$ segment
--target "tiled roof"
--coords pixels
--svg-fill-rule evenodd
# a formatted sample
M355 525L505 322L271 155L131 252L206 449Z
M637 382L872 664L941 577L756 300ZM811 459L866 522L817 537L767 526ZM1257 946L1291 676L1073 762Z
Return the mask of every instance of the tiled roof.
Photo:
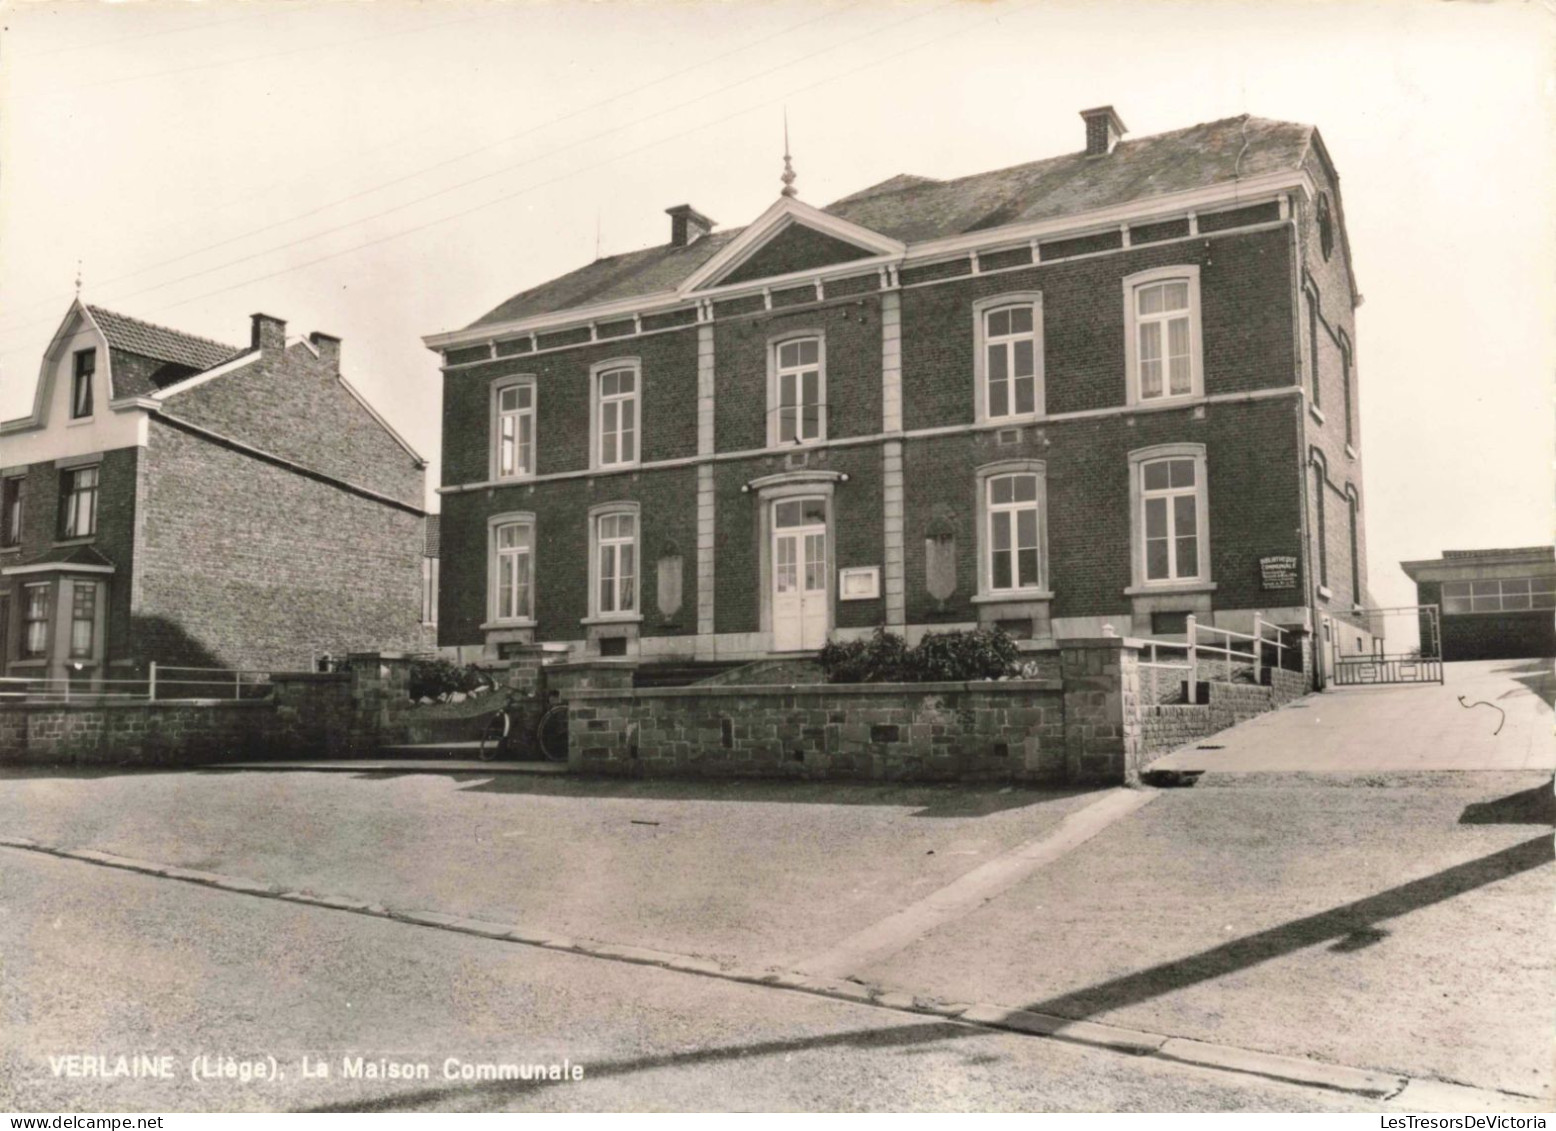
M142 356L185 366L197 372L212 368L244 351L239 348L139 320L95 306L88 306L88 310L108 341L110 347Z
M836 201L823 211L903 242L919 242L1018 223L1046 220L1301 167L1314 133L1312 126L1241 116L1122 142L1108 156L1088 157L1083 151L943 182L903 173ZM743 230L736 229L707 236L686 247L662 246L603 259L515 296L470 325L471 329L605 302L665 292L687 278Z

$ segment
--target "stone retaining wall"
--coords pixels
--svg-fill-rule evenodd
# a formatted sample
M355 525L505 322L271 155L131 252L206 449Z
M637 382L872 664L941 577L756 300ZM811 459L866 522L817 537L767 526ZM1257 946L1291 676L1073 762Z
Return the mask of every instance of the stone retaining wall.
M617 775L830 778L881 780L1010 780L1057 785L1066 779L1063 685L1052 680L979 683L777 686L701 686L619 691L577 691L570 698L570 740L573 766L586 772Z

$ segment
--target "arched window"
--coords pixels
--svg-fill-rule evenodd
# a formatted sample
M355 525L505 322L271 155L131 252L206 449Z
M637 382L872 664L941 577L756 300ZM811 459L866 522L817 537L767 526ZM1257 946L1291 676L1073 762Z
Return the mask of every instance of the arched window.
M1001 295L980 301L974 305L976 350L975 363L976 393L976 418L980 421L1001 421L1041 416L1045 411L1042 309L1042 295L1036 292Z
M1203 395L1199 297L1199 267L1190 265L1141 272L1125 278L1126 323L1127 403L1146 404L1177 398Z

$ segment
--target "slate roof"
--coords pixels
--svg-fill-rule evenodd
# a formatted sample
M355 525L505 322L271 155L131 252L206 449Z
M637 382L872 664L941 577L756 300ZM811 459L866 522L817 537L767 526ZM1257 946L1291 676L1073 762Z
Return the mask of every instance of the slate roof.
M106 338L111 348L187 367L197 372L209 369L245 351L235 347L136 319L95 306L87 306L89 311Z
M105 566L114 569L114 563L91 545L82 544L71 546L55 547L16 565L22 566L55 565L66 571L73 565Z
M1119 143L1110 155L1094 158L1080 152L946 181L902 173L832 203L825 212L903 242L919 242L1019 223L1046 220L1275 172L1299 169L1316 132L1311 126L1243 115ZM707 236L686 247L662 246L602 259L514 296L469 326L474 328L616 300L664 292L676 287L742 231L735 229Z

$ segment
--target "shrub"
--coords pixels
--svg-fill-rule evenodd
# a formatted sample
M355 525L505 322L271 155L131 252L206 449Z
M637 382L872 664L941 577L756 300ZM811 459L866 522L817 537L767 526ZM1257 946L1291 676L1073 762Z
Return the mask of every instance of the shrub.
M926 634L913 652L916 679L924 681L994 680L1016 673L1020 650L1014 639L999 628L990 629Z
M817 657L828 682L845 683L963 681L999 679L1017 674L1019 651L1016 642L999 628L927 634L916 648L908 648L903 638L878 627L870 639L827 644Z
M435 699L457 692L469 692L477 688L493 686L490 677L473 665L462 667L445 659L432 659L412 662L409 683L409 696L413 702L426 698Z
M910 673L909 651L903 638L878 626L870 639L830 643L821 650L818 660L829 683L904 682L914 678Z

